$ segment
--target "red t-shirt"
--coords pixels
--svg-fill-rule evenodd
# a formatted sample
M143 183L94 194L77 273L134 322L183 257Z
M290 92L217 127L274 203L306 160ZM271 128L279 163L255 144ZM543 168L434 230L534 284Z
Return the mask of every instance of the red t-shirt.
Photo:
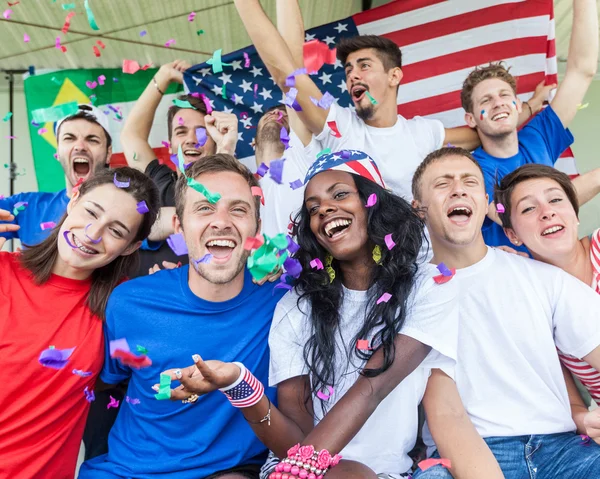
M103 363L104 343L101 320L84 305L92 282L75 280L53 275L44 285L35 285L29 272L20 266L17 253L0 252L0 478L50 478L54 479L73 478L89 405L85 397L84 388L93 389ZM60 370L42 366L38 360L40 353L51 346L60 349L75 348L66 366ZM86 378L73 373L74 369L93 373Z

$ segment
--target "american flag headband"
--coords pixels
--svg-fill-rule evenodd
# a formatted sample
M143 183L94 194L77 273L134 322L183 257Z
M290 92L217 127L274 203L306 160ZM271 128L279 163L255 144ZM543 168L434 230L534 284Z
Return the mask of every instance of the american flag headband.
M377 166L374 160L364 152L356 150L343 150L333 153L324 154L317 158L308 171L304 183L306 184L317 174L328 170L343 171L360 176L373 182L385 189L385 184Z

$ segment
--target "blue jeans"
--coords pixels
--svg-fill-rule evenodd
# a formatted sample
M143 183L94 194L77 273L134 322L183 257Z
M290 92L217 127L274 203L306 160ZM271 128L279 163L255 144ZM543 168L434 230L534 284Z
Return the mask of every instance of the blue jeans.
M506 479L591 479L600 478L600 446L592 441L588 445L583 444L580 436L573 433L508 437L492 437L485 440L498 462ZM419 470L412 476L416 479L452 479L452 475L440 464L423 471ZM436 450L432 457L440 458Z

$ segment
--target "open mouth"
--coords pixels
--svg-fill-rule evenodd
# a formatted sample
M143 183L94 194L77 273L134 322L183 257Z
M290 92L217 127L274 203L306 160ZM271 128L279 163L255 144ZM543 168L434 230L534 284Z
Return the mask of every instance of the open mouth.
M202 155L202 151L195 149L187 149L183 150L184 155L187 156L192 157L197 159L198 158Z
M219 239L214 239L206 242L206 247L208 251L213 257L213 259L228 259L231 255L236 246L235 242L231 240Z
M498 121L506 119L509 117L509 113L507 112L506 112L497 113L497 114L491 117L492 121Z
M73 243L73 244L81 251L86 254L93 255L100 253L96 250L92 248L86 246L81 243L77 237L73 234L72 233Z
M351 225L352 221L347 219L334 219L324 225L323 230L327 237L332 238L340 234L345 230Z
M551 235L560 231L564 230L564 227L559 225L555 225L557 226L553 226L546 229L542 232L542 236L546 236Z
M447 216L453 220L453 221L461 223L462 222L467 222L472 215L472 211L469 207L463 206L454 206L447 212Z
M73 169L77 177L82 178L86 178L90 171L90 162L88 158L82 157L75 157L73 160Z
M361 85L357 85L352 88L351 92L352 98L355 102L357 102L361 101L368 89L367 87Z

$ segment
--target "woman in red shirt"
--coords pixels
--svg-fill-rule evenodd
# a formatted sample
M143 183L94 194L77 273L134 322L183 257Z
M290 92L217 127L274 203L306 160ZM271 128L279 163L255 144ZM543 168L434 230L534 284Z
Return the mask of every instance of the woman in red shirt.
M86 418L95 383L103 363L104 350L102 324L107 301L112 290L137 268L138 248L150 232L160 207L157 188L149 178L134 169L125 167L118 170L100 172L82 184L69 203L65 215L46 240L19 253L0 252L0 395L0 478L47 478L60 479L73 477ZM10 213L0 209L0 220L12 220ZM0 224L0 232L14 230L14 225Z

